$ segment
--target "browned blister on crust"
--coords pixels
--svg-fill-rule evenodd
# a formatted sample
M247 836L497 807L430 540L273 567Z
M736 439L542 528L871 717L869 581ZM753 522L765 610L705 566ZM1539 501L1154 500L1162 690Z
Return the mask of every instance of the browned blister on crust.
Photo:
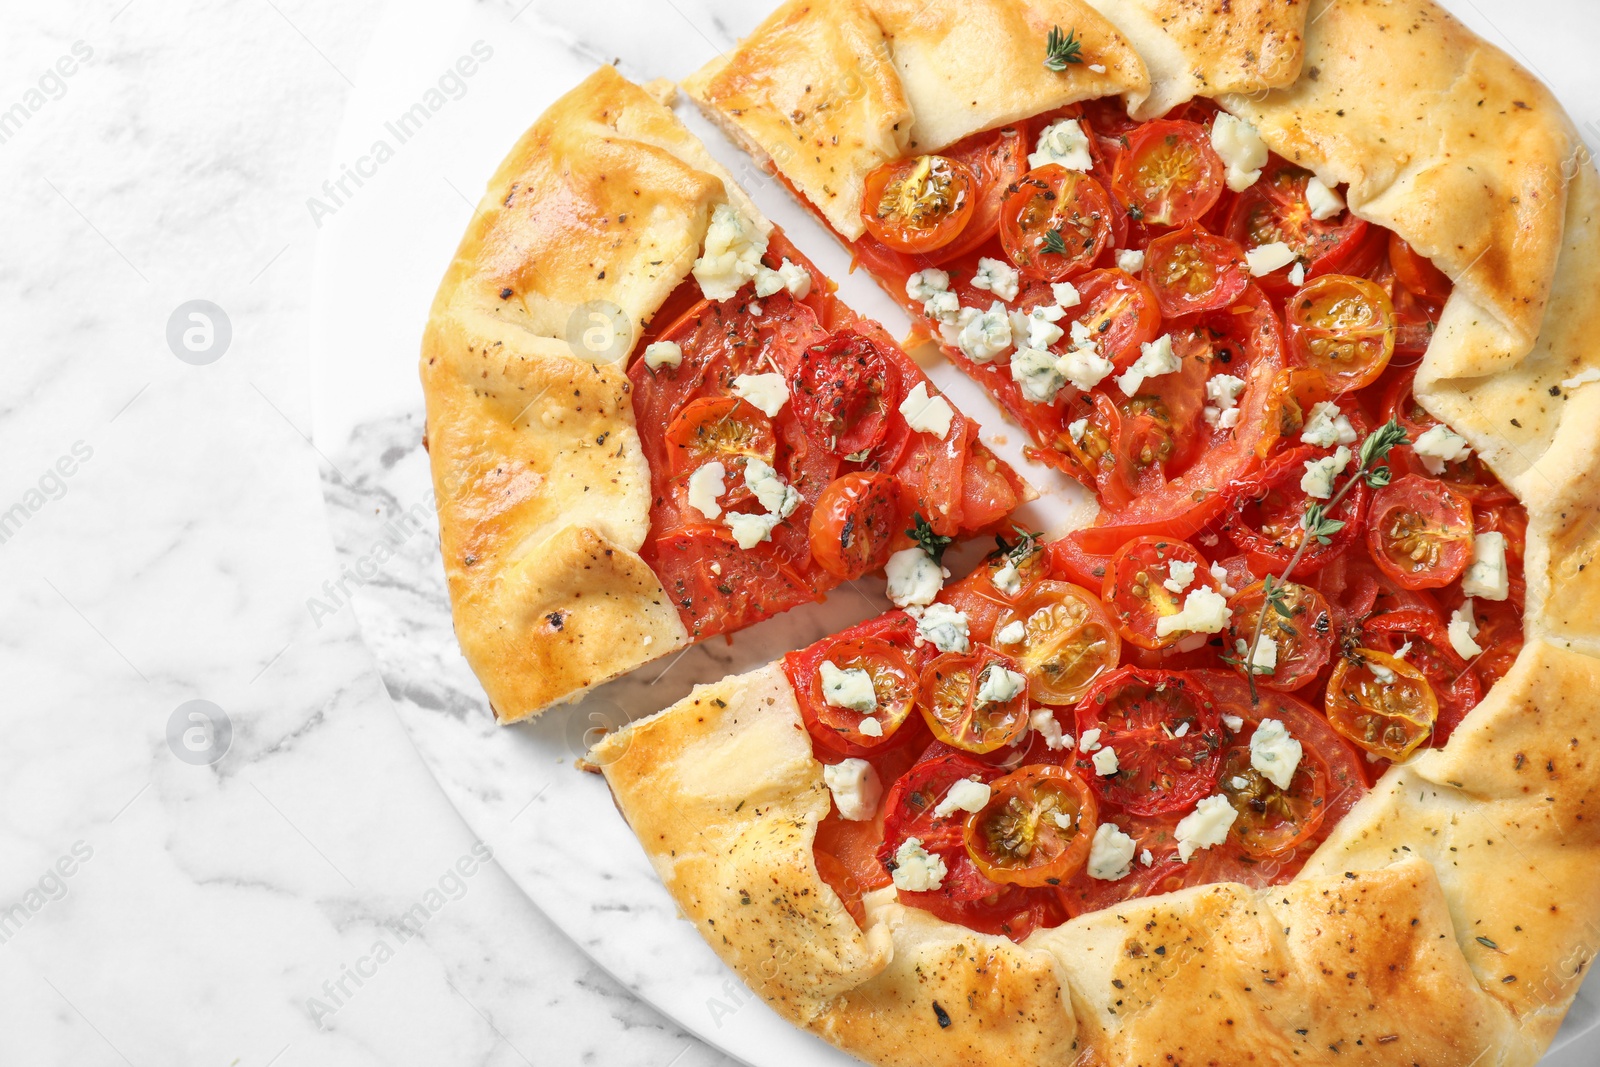
M1256 93L1293 84L1302 71L1307 0L1087 0L1128 37L1149 68L1150 84L1146 91L1131 90L1123 94L1131 115L1141 119L1156 118L1189 99L1226 93Z

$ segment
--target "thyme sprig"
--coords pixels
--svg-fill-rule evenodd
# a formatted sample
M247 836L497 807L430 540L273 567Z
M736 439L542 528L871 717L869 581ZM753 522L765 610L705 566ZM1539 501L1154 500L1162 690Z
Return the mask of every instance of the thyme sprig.
M918 544L935 563L942 563L943 552L956 540L952 537L937 534L929 521L918 512L913 515L914 526L904 532Z
M1075 36L1075 28L1063 34L1059 26L1054 26L1047 37L1047 48L1044 66L1054 72L1064 72L1068 66L1082 64L1081 43Z
M1045 233L1042 245L1042 251L1047 254L1066 256L1068 250L1063 236L1059 228L1052 228Z

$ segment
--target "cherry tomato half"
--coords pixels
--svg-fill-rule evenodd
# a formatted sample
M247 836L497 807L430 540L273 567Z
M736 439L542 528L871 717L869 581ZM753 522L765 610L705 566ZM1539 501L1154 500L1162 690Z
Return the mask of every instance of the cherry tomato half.
M1413 294L1437 306L1442 305L1448 298L1452 290L1452 281L1428 259L1420 255L1397 233L1390 232L1388 242L1388 254L1390 263L1400 283Z
M1021 624L1023 635L1019 643L1004 646L1028 677L1030 697L1042 703L1068 705L1076 703L1099 675L1116 667L1120 656L1121 642L1115 627L1098 598L1088 591L1067 582L1044 580L1033 586L1013 608L1004 612L996 621L995 634L1002 633L1013 621Z
M959 236L976 207L977 179L966 165L939 155L925 155L887 162L870 173L866 179L861 217L868 231L891 250L907 253L926 253L945 246Z
M1196 123L1178 120L1158 120L1145 123L1129 136L1127 146L1116 161L1113 173L1113 191L1134 218L1148 225L1179 226L1203 218L1217 202L1223 192L1225 166L1211 146L1206 128Z
M1310 499L1301 485L1307 460L1321 457L1323 450L1302 447L1270 457L1259 477L1242 481L1236 486L1223 529L1260 572L1280 573L1295 555L1305 535L1303 521ZM1362 478L1327 517L1345 523L1323 543L1319 539L1307 547L1290 578L1304 582L1338 557L1359 539L1370 491Z
M1184 541L1160 536L1143 536L1127 542L1112 559L1105 578L1103 598L1123 638L1142 648L1151 649L1170 648L1191 635L1191 631L1176 629L1161 633L1160 620L1180 613L1190 592L1200 589L1216 590L1217 582L1201 554ZM1187 581L1174 578L1175 569L1187 574Z
M1413 589L1441 588L1458 579L1472 559L1474 528L1471 500L1439 481L1416 475L1408 475L1378 490L1371 505L1366 533L1370 553L1381 569L1404 588Z
M788 379L792 406L808 437L837 456L847 456L869 451L884 441L892 413L900 399L885 355L871 338L850 328L834 332L826 341L806 348Z
M1372 281L1344 275L1326 275L1307 284L1285 304L1292 357L1298 364L1318 369L1336 393L1360 388L1374 382L1388 365L1395 347L1395 314L1390 297Z
M990 683L990 672L1005 669L1020 674L1016 661L980 644L968 653L949 652L942 655L924 667L921 678L919 707L929 727L940 741L964 751L983 754L1013 743L1027 730L1029 722L1029 703L1026 683L1004 699L986 699L980 695Z
M1000 224L1001 243L1010 259L1024 273L1053 283L1090 268L1110 242L1113 206L1110 197L1096 179L1086 173L1069 170L1055 163L1032 170L1017 183L1002 209Z
M1238 651L1240 641L1248 650L1254 639L1259 618L1263 636L1275 642L1276 664L1270 673L1256 672L1257 683L1265 687L1285 691L1295 690L1314 680L1330 659L1336 640L1331 609L1322 594L1312 587L1292 582L1274 583L1284 591L1276 606L1266 604L1264 582L1256 582L1238 592L1231 600L1230 645L1240 658L1234 668L1247 677L1244 653Z
M813 660L819 665L826 660L842 671L863 670L871 680L876 700L876 708L866 712L831 704L826 700L819 668L810 678L804 700L818 724L844 742L859 749L877 750L887 745L906 720L915 704L917 689L916 673L906 652L889 641L875 637L854 637L834 640ZM872 719L878 732L866 733L861 728L867 718Z
M1003 209L1011 187L1021 180L1028 169L1028 140L1023 127L1010 126L976 135L943 150L943 155L967 166L977 179L976 204L959 237L929 257L936 263L949 262L977 249L996 235Z
M702 397L687 404L670 423L666 431L669 471L674 476L695 470L708 461L719 461L731 468L735 465L741 469L748 458L757 457L772 465L776 456L776 438L771 420L760 410L742 399L730 397Z
M841 578L854 579L882 567L887 561L898 527L899 507L894 479L888 473L863 471L845 474L829 483L817 499L809 524L809 540L812 556L827 572Z
M1189 808L1214 790L1220 759L1219 711L1209 691L1190 674L1125 667L1101 677L1075 709L1079 741L1091 730L1099 730L1098 744L1115 749L1119 770L1110 777L1094 773L1087 754L1081 757L1100 800L1139 815L1154 815Z
M1249 282L1243 251L1234 242L1191 226L1155 239L1147 248L1143 276L1154 292L1164 315L1174 317L1228 307L1242 295Z
M1366 751L1395 762L1404 760L1432 734L1438 715L1438 702L1429 682L1417 668L1403 660L1371 649L1359 648L1341 657L1328 683L1324 706L1328 721L1340 733Z
M1082 300L1071 317L1086 328L1102 356L1112 362L1118 371L1126 370L1140 355L1142 344L1155 340L1161 330L1160 304L1151 288L1142 281L1118 269L1104 269L1088 273L1074 283ZM1070 331L1070 324L1063 319L1062 326Z
M1469 712L1481 702L1484 688L1476 670L1456 651L1449 640L1447 629L1439 614L1423 609L1412 608L1377 614L1363 622L1362 645L1400 658L1402 650L1406 662L1417 668L1427 679L1440 706L1430 745L1436 747L1444 743Z
M1314 750L1305 749L1287 788L1282 789L1254 768L1251 747L1246 736L1241 736L1223 754L1219 776L1219 789L1239 814L1229 834L1248 854L1259 858L1281 854L1304 842L1321 824L1329 786L1327 769ZM1246 734L1253 734L1257 724L1246 727Z
M1269 169L1256 184L1239 195L1229 215L1225 234L1247 251L1278 242L1288 245L1307 266L1311 278L1352 265L1367 236L1368 224L1346 211L1326 220L1314 220L1305 194L1312 173L1286 163ZM1275 295L1288 296L1296 288L1286 280L1291 267L1287 266L1260 281Z
M1087 861L1098 821L1098 807L1088 785L1070 769L1054 765L1029 765L990 783L992 793L988 805L968 817L965 829L965 847L981 873L996 883L1035 887L1059 884L1072 876Z

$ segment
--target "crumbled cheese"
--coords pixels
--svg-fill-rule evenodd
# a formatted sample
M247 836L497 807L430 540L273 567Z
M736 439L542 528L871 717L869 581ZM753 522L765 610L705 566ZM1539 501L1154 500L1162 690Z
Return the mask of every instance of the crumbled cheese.
M1081 418L1070 423L1068 427L1069 435L1074 443L1081 443L1085 435L1088 424L1088 418Z
M1063 307L1052 305L1042 305L1034 307L1025 318L1027 342L1028 346L1035 349L1046 349L1061 339L1066 331L1056 324L1067 313Z
M1022 620L1013 620L996 632L994 639L996 645L1003 646L1015 645L1025 640L1026 630Z
M769 540L772 532L781 520L781 516L773 514L755 514L731 512L723 519L740 548L749 549L762 542Z
M929 605L917 618L918 633L941 652L966 652L970 649L968 617L950 605L937 602Z
M1093 163L1088 136L1077 119L1064 119L1046 127L1041 133L1037 145L1037 150L1028 156L1029 169L1036 169L1052 163L1060 165L1069 170L1086 171L1092 169Z
M1058 370L1076 388L1085 392L1096 387L1115 370L1113 363L1099 354L1093 343L1076 347L1056 361Z
M1173 732L1174 738L1182 738L1189 732L1190 724L1187 720L1179 723L1178 727Z
M1156 627L1157 637L1163 637L1173 633L1182 632L1199 634L1220 632L1227 624L1231 616L1226 599L1222 594L1207 587L1201 587L1192 590L1187 594L1183 608L1175 614L1164 616L1157 620Z
M1136 847L1134 840L1113 823L1107 822L1099 825L1092 843L1087 868L1090 877L1098 880L1113 881L1124 878L1129 874Z
M775 417L782 409L790 397L783 374L774 372L755 374L740 374L733 380L733 394L749 402L770 417Z
M1298 255L1285 243L1280 241L1270 243L1246 252L1247 266L1252 276L1259 277L1267 275L1296 261Z
M906 292L910 300L924 303L938 293L949 291L950 279L948 273L942 270L930 268L912 274L908 279L906 285Z
M1307 460L1304 465L1305 471L1300 483L1301 489L1312 499L1326 500L1332 497L1334 480L1345 470L1352 458L1350 449L1341 445L1333 455L1315 460Z
M934 808L934 815L938 818L947 818L959 810L974 813L982 810L989 802L991 795L991 787L987 784L969 779L961 779L953 783L946 795Z
M945 326L954 326L959 323L961 311L958 294L946 291L933 294L923 305L924 313L928 318L940 324L941 329Z
M1445 461L1461 461L1470 456L1472 451L1468 442L1445 425L1438 424L1419 435L1413 444L1415 454L1429 473L1437 475L1443 473Z
M887 595L896 606L903 608L910 606L927 606L934 601L943 585L943 569L920 547L914 546L895 553L889 558L885 568L887 580Z
M1279 649L1276 639L1264 634L1258 638L1255 649L1250 658L1251 671L1258 676L1275 674ZM1242 639L1239 643L1241 655L1248 650L1248 646Z
M1007 262L983 256L979 261L977 270L971 280L973 288L990 291L1002 300L1008 302L1016 300L1020 286L1020 273Z
M1116 774L1119 769L1118 757L1113 747L1105 746L1093 754L1091 761L1097 774L1104 776L1110 776Z
M1168 564L1169 577L1161 583L1165 588L1174 593L1181 593L1193 583L1198 564L1192 561L1173 559Z
M1313 405L1305 422L1300 437L1303 443L1325 448L1356 443L1358 435L1350 421L1336 403L1323 401Z
M757 297L764 298L774 295L783 290L785 286L783 277L775 270L763 266L758 268L755 277L755 293ZM752 309L757 305L751 304Z
M1058 282L1051 285L1052 293L1057 305L1064 309L1075 307L1081 305L1081 295L1075 286L1069 282ZM1594 372L1599 376L1600 372Z
M1311 211L1311 217L1318 221L1324 221L1344 212L1346 205L1344 199L1333 189L1316 176L1312 176L1308 182L1306 192L1306 201Z
M1569 390L1576 389L1586 384L1600 381L1600 369L1589 369L1562 381L1562 386Z
M1205 798L1198 803L1194 811L1179 822L1175 831L1175 839L1178 843L1179 859L1187 863L1196 851L1224 843L1238 813L1225 797L1219 794Z
M1034 403L1048 404L1053 402L1067 381L1062 371L1062 358L1047 351L1024 347L1013 356L1010 366L1012 379L1019 385L1023 398Z
M1148 867L1153 865L1153 855L1149 849L1145 849L1140 854L1140 860L1143 865Z
M1230 597L1236 594L1238 590L1229 584L1227 570L1219 563L1211 563L1209 570L1214 579L1218 582L1221 592L1226 596Z
M825 765L823 769L824 780L833 796L834 803L842 818L848 821L866 821L873 818L882 795L881 782L874 768L865 759L850 758L833 765Z
M882 726L875 717L867 716L860 720L858 724L858 729L861 734L873 737L882 737L883 733Z
M1394 683L1396 679L1396 673L1388 666L1369 660L1365 662L1369 671L1380 684L1386 685Z
M1268 718L1262 720L1253 734L1250 742L1252 767L1281 790L1287 790L1303 755L1302 744L1290 736L1282 721Z
M795 300L803 300L810 294L813 284L813 278L809 271L785 258L776 272L780 277L784 286Z
M1064 733L1052 709L1047 707L1034 708L1030 718L1030 725L1044 740L1048 749L1054 751L1069 749L1072 744L1072 738Z
M992 664L984 671L976 697L978 703L1005 703L1013 699L1027 688L1027 679L1025 675L1011 670L999 664Z
M991 571L990 578L995 588L1007 597L1014 597L1021 591L1021 576L1012 559L1008 558L1000 568Z
M1242 730L1244 723L1242 716L1232 715L1222 715L1221 720L1226 728L1232 733L1237 734Z
M1472 598L1468 598L1452 614L1448 627L1448 638L1454 650L1464 658L1471 658L1481 654L1483 650L1474 639L1478 636L1479 629L1475 616L1475 606Z
M713 461L702 465L690 476L687 486L687 501L690 506L701 513L707 520L715 520L723 513L718 499L725 493L725 467L721 462Z
M976 363L988 363L1011 347L1013 343L1011 324L1004 305L996 300L989 310L963 309L960 318L961 323L956 342L962 353Z
M1142 250L1124 249L1116 252L1116 262L1119 269L1131 275L1137 275L1143 270L1145 263L1145 254Z
M899 406L899 411L912 431L928 433L941 440L948 435L954 415L953 407L940 395L930 395L926 382L918 382Z
M1306 279L1306 267L1304 263L1297 261L1291 269L1288 275L1288 280L1290 284L1296 287L1302 286Z
M766 511L781 518L789 517L801 501L801 494L794 488L783 481L772 467L759 457L752 456L747 459L745 469L745 483Z
M1079 751L1085 753L1091 753L1098 750L1101 746L1099 740L1103 730L1097 728L1093 728L1086 731L1081 735L1078 746Z
M824 660L819 667L819 676L825 703L866 714L875 711L878 705L876 693L871 676L864 668L841 669L830 660Z
M1225 429L1235 428L1239 419L1238 399L1248 384L1245 380L1230 374L1216 374L1206 382L1206 396L1210 402L1203 410L1203 417L1206 424Z
M1115 380L1119 388L1126 396L1133 397L1146 380L1179 370L1181 366L1180 358L1173 351L1170 335L1164 335L1154 341L1142 343L1141 354L1128 370Z
M948 872L943 859L926 851L920 839L911 836L905 840L896 851L894 862L893 883L897 889L912 892L927 892L939 889L945 876Z
M677 343L670 341L658 341L647 346L644 353L644 359L648 369L655 371L664 366L677 367L681 365L683 357L682 347Z
M1268 160L1268 149L1253 125L1226 113L1218 113L1212 128L1210 138L1211 145L1227 166L1226 183L1231 192L1240 192L1255 184Z
M720 301L732 298L744 284L754 278L762 267L761 258L767 250L768 240L752 222L743 218L736 208L728 204L719 204L714 208L711 222L706 233L703 254L693 264L692 271L705 297L710 300Z
M1492 531L1475 535L1472 560L1462 579L1462 592L1469 597L1480 597L1496 601L1505 601L1509 593L1509 577L1506 560L1506 541L1503 533Z

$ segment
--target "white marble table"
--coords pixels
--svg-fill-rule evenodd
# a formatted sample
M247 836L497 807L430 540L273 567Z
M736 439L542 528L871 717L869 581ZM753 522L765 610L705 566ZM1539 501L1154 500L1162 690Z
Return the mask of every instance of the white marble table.
M337 488L344 476L311 442L307 324L317 220L307 200L322 197L337 128L380 13L376 0L110 0L7 7L0 28L0 167L4 228L0 307L7 369L0 396L0 675L8 683L0 723L0 1064L266 1065L555 1064L662 1067L731 1063L640 1002L581 953L512 884L445 800L400 725L350 607L308 610L342 574L318 477ZM514 32L548 35L589 60L620 56L634 75L680 74L747 27L764 4L728 0L633 4L509 0L481 5ZM1600 78L1590 56L1600 19L1584 0L1459 0L1451 6L1548 78L1600 147ZM221 308L210 337L185 315L197 299ZM1563 1062L1596 1063L1593 1050L1577 1049ZM335 519L349 531L352 498Z

